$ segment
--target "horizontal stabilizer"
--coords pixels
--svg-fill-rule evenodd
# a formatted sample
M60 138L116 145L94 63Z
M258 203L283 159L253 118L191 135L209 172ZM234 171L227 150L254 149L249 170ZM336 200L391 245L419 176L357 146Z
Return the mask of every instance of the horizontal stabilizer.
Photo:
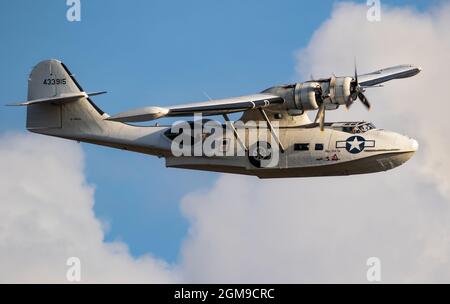
M107 93L107 91L100 91L98 92L93 92L87 93L88 97L96 96L98 95L102 95Z
M87 98L91 96L101 95L107 93L104 91L99 92L88 93L84 92L66 93L61 94L58 96L47 98L41 98L27 101L9 104L6 105L8 106L27 106L37 104L52 103L50 104L64 103L76 101L81 98Z

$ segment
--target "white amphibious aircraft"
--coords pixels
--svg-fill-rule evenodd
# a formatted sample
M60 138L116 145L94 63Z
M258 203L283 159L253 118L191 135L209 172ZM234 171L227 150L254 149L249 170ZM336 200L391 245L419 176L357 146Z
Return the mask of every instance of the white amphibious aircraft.
M330 176L370 173L389 170L406 162L418 150L418 142L412 138L377 128L369 122L325 122L325 111L338 109L342 104L348 107L358 98L368 109L370 104L364 93L367 87L376 87L390 80L411 77L419 73L421 69L411 65L403 65L380 70L369 74L358 75L355 67L355 75L351 77L333 77L272 87L258 94L168 107L147 107L110 116L105 113L94 104L90 97L106 92L86 93L63 63L57 60L45 60L36 65L29 76L27 101L11 105L27 106L27 129L32 132L147 154L165 158L167 167L253 175L263 178ZM205 119L199 119L184 123L180 122L170 126L146 126L131 124L166 117L223 115L224 124ZM243 112L241 119L236 122L230 121L228 114ZM317 111L316 119L312 121L307 117L306 111Z

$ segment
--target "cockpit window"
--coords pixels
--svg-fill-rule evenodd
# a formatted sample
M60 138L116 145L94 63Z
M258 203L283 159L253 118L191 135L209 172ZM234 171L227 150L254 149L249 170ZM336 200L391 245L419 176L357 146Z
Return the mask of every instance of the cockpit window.
M356 128L355 126L355 131L360 133L364 133L376 128L372 123L361 123L363 124L359 124Z
M372 123L366 122L351 122L349 123L338 123L334 125L333 124L333 128L342 130L344 132L355 134L359 134L364 133L376 128Z

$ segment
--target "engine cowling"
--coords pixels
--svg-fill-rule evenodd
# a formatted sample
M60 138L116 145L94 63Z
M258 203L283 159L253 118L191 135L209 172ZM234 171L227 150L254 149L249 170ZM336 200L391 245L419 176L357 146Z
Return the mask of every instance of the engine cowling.
M323 102L327 109L335 109L340 105L345 105L351 96L351 89L353 78L349 77L333 77L329 81L320 83L318 82L312 82L296 83L294 90L294 97L291 103L287 103L290 110L299 110L303 111L308 110L317 110Z
M301 111L309 110L313 110L318 109L321 102L322 89L320 84L317 82L307 82L303 83L297 83L295 86L294 93L293 104L288 106L292 110L303 110Z
M330 80L329 84L330 88L330 94L329 99L333 104L340 105L345 105L349 99L351 95L351 87L353 79L354 78L348 77L334 77Z
M289 85L278 86L267 89L262 93L269 93L280 96L285 100L285 104L284 108L292 115L297 115L301 114L305 111L318 110L323 103L326 110L335 110L341 105L346 105L352 94L353 77L334 77L334 76L329 79L318 81L311 81Z

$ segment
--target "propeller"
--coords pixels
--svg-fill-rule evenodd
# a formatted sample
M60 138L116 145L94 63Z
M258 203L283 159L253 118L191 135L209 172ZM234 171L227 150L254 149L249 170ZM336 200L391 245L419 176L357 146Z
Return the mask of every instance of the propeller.
M325 92L322 91L322 87L320 85L316 90L316 97L319 102L319 109L316 116L315 121L316 125L318 123L321 131L324 131L325 119L325 113L326 109L325 104L325 99L330 98L334 98L334 93L331 89L331 87L334 87L336 81L336 77L333 73L333 75L330 80L330 84Z
M359 99L364 106L369 110L371 109L371 105L369 101L365 95L364 96L365 89L359 84L357 68L356 61L355 62L355 75L350 87L351 93L346 103L346 106L348 110L350 107L356 99Z
M325 117L325 105L322 103L319 108L316 119L316 124L318 121L320 128L321 129L319 130L324 131Z
M334 100L334 90L331 88L334 88L336 84L336 79L337 77L333 74L329 81L330 81L328 86L324 93L321 87L316 90L316 97L319 103L319 107L315 121L316 124L319 124L321 131L324 131L325 121L325 114L326 108L324 100L329 99ZM364 106L370 111L371 105L368 99L364 94L365 88L360 85L358 77L357 65L355 59L355 74L353 79L350 84L350 95L348 99L345 103L348 110L355 100L359 99Z
M315 121L315 123L318 123L321 131L324 131L325 119L325 109L326 111L325 103L325 99L334 99L334 92L331 88L335 87L336 81L336 75L335 77L334 73L330 79L330 82L325 92L322 92L322 88L320 87L318 91L320 97L319 100L320 104Z

